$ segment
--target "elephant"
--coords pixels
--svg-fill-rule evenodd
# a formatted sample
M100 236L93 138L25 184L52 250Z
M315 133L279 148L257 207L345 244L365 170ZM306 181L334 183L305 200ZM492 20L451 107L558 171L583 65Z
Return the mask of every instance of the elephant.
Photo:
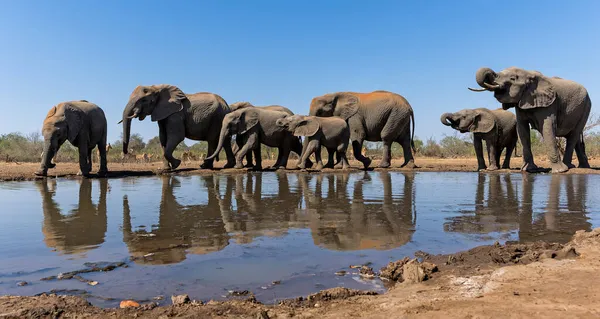
M414 136L414 116L412 107L404 97L395 93L380 90L369 93L341 92L328 94L313 98L311 102L309 115L323 117L338 116L347 121L350 129L350 138L355 158L362 163L366 170L372 161L361 154L362 145L364 141L383 141L383 156L378 167L385 168L391 166L391 146L393 142L397 142L403 147L404 159L403 167L412 168L416 167L412 153L415 149L413 140ZM412 120L412 136L410 125Z
M506 149L505 159L502 165L502 169L509 169L511 155L516 146L518 139L516 125L516 116L511 112L501 109L490 110L486 108L478 108L476 109L464 109L454 113L445 113L441 115L441 120L442 124L449 126L463 133L472 132L474 137L474 146L478 163L478 170L496 170L499 168L501 152ZM486 167L483 152L482 140L485 140L488 153L489 167Z
M207 141L209 154L213 152L216 148L223 118L230 112L230 107L222 97L216 94L204 92L186 95L178 87L166 84L147 86L139 86L134 89L123 112L123 118L119 123L123 122L123 153L127 155L130 136L131 120L137 117L140 121L150 114L152 121L158 122L160 143L163 149L163 170L174 170L181 164L181 160L174 158L173 153L178 144L186 138L197 140ZM224 167L228 168L234 166L234 157L231 147L230 141L223 141L223 145L227 158L227 162ZM206 158L200 168L213 169L213 158Z
M77 206L64 215L61 211L60 206L54 199L56 193L56 180L43 180L35 183L42 197L42 210L43 214L42 233L47 246L65 254L81 254L96 248L104 243L107 229L107 195L109 188L108 179L99 179L99 196L97 206L92 203L92 179L81 179L79 183Z
M279 150L278 159L272 168L285 168L287 164L288 158L290 151L301 154L302 146L300 140L289 132L276 125L277 119L287 117L287 113L256 108L243 108L232 112L226 115L223 121L218 144L216 151L207 158L211 159L217 156L225 142L230 140L230 136L234 134L243 138L246 142L243 146L236 154L236 161L235 168L243 168L242 160L248 151L253 151L255 156L255 164L254 169L258 170L262 169L260 147L261 143L271 147L277 147Z
M517 132L523 148L523 163L522 170L529 172L535 172L540 171L534 162L531 149L530 134L530 127L541 133L546 146L553 173L564 172L573 167L572 160L574 149L577 155L580 168L590 168L585 150L583 131L591 110L591 101L587 91L581 84L557 77L548 77L537 71L530 71L514 67L510 67L497 73L488 68L480 68L476 73L476 81L483 89L468 88L476 92L489 91L494 92L494 97L501 103L503 109L516 108ZM562 162L556 143L556 137L565 137L567 142Z
M344 119L336 117L319 117L313 116L292 115L277 120L276 124L292 133L296 136L305 136L305 140L299 162L298 167L304 170L306 161L313 152L316 158L317 164L316 168L320 170L324 167L321 158L321 144L327 148L329 155L329 159L326 168L334 168L334 162L333 155L337 152L339 159L337 164L341 163L343 169L347 169L349 166L346 154L349 142L350 132L348 125Z
M289 109L285 107L279 105L259 106L255 106L249 102L237 102L230 105L231 111L235 111L241 109L253 107L257 107L262 109L278 111L284 112L290 115L294 115L294 113ZM237 153L245 143L245 142L241 136L239 137L236 136L236 143L232 147L233 152ZM253 167L252 152L248 152L246 156L246 163L245 167Z
M34 173L38 176L46 176L48 168L53 168L57 165L52 163L52 159L58 151L62 144L67 140L79 150L79 163L80 169L79 174L88 177L92 167L92 151L97 145L100 152L100 167L98 173L99 176L104 176L108 173L106 154L107 128L107 123L105 115L102 109L98 106L85 100L61 102L50 109L43 123L42 131L44 138L44 149L40 169Z

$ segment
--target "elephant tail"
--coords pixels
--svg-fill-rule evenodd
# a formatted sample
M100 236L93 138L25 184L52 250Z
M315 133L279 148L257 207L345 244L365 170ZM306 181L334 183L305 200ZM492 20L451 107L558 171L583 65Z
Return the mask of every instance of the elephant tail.
M412 122L412 125L411 138L410 142L413 153L416 153L416 148L414 142L415 127L414 112L413 113L411 109L410 117Z

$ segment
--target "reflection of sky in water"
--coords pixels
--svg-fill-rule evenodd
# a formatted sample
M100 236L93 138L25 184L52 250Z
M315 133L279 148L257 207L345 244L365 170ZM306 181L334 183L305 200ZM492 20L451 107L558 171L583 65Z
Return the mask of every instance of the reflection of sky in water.
M0 183L1 218L0 231L0 294L33 294L58 288L84 289L101 296L141 299L184 292L198 299L220 298L225 289L250 289L263 301L307 294L326 287L341 286L369 289L373 286L356 280L352 276L336 277L333 273L350 265L370 261L376 268L419 250L435 253L449 253L500 240L568 240L575 231L600 225L596 212L600 206L600 200L593 195L600 185L600 175L544 175L449 173L409 173L376 171L326 174L287 173L277 172L92 180L48 180L45 187L42 181ZM39 278L81 268L84 262L128 260L130 255L140 256L149 253L162 262L132 262L131 267L108 273L86 275L102 284L92 288L76 281L40 282ZM274 280L283 280L287 284L273 287L268 284ZM15 283L22 280L31 281L29 286L17 287Z

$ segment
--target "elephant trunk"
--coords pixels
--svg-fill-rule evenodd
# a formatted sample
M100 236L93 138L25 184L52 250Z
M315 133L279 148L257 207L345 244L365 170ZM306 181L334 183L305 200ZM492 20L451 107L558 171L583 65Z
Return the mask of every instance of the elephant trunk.
M134 109L135 104L130 101L127 105L124 110L122 119L123 127L122 143L123 149L123 154L128 154L128 146L130 138L130 134L131 124L132 119L138 116L140 110Z
M489 90L489 91L493 91L499 89L500 85L495 82L497 75L492 69L488 68L480 68L476 73L476 81L483 89L477 89L469 88L470 90L478 92Z
M50 139L46 139L44 145L43 155L41 163L41 167L42 169L46 169L56 167L54 166L56 165L51 162L53 157L54 157L55 151L53 147Z
M210 160L218 156L218 155L222 149L223 146L226 138L229 138L228 125L224 122L223 125L221 129L219 141L216 149L214 153L208 157L207 156L206 160Z
M445 113L441 115L440 119L442 123L443 124L447 126L451 126L452 124L452 113Z

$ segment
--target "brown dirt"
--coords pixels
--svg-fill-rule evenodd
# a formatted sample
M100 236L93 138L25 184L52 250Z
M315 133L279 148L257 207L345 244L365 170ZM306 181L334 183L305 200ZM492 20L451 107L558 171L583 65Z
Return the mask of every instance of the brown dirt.
M600 317L600 305L597 301L600 288L600 278L597 274L600 267L600 227L590 232L577 232L573 239L566 245L540 243L481 246L464 252L450 255L430 255L421 252L415 253L420 258L438 266L438 271L431 274L429 280L418 283L400 282L383 295L340 288L336 288L270 306L257 303L251 295L247 300L235 300L223 302L190 302L182 305L157 307L152 304L143 305L139 308L117 309L101 309L90 305L80 297L48 295L34 297L0 296L0 318L166 318L170 317L205 318L377 318L535 318Z
M442 159L438 158L417 158L416 162L419 168L413 170L400 167L402 159L392 161L392 168L386 169L392 171L427 171L440 172L445 171L476 172L477 163L475 158ZM108 163L110 178L130 176L148 176L160 174L162 163ZM39 163L0 163L0 181L33 180L40 178L33 174L39 167ZM76 163L57 163L57 167L48 171L49 177L65 177L70 178L75 177L79 168ZM188 175L213 174L214 170L203 170L199 169L200 162L182 164L176 171L170 174ZM571 169L566 174L600 174L600 159L589 160L593 169ZM512 168L495 171L496 172L519 172L520 159L515 159ZM239 172L244 170L230 169L221 169L224 162L215 163L217 170L224 172ZM363 166L358 161L351 161L351 170L358 170ZM551 167L547 161L540 160L536 163L541 167ZM268 160L263 162L263 167L267 168L275 162ZM291 159L287 169L294 169L296 161ZM378 161L374 160L373 165L377 165ZM98 167L94 166L93 174ZM326 168L323 172L332 171Z

